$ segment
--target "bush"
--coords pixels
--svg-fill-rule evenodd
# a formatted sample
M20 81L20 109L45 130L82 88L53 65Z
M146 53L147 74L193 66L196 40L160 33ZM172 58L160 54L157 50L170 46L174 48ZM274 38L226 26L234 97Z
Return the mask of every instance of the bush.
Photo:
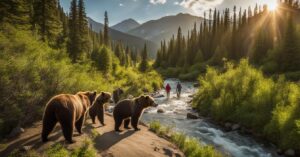
M200 88L194 99L193 105L198 109L200 113L213 117L216 121L228 121L238 123L266 136L272 141L278 144L282 148L289 148L300 149L300 140L299 127L295 123L300 120L300 115L295 113L300 113L300 88L297 84L284 81L284 79L280 78L275 82L274 80L264 77L262 72L250 66L247 60L242 60L235 69L232 64L228 63L226 72L220 73L216 70L212 68L208 68L206 75L199 78L200 83L202 88Z
M150 130L159 135L160 136L165 136L170 137L169 140L171 140L174 144L178 146L183 153L188 157L203 157L201 156L210 157L221 157L222 155L211 146L206 146L200 143L198 139L189 137L182 133L180 133L172 131L171 127L165 127L161 125L159 121L154 121L150 123Z

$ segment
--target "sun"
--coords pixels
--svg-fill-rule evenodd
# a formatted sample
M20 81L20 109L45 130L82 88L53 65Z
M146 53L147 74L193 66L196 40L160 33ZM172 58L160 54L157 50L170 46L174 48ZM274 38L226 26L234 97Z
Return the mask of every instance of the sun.
M269 0L267 3L268 7L270 11L275 11L277 9L278 5L278 4L277 0Z

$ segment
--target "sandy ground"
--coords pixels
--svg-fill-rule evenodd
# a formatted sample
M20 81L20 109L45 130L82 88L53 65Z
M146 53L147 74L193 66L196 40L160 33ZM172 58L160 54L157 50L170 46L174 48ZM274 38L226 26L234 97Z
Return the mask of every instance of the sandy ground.
M173 144L149 131L147 127L140 125L141 131L136 132L132 130L125 130L121 133L117 133L113 131L114 123L113 118L106 114L105 119L106 126L100 127L100 125L97 121L97 124L92 124L90 120L87 120L85 125L83 129L84 135L79 136L77 132L75 131L73 136L76 143L72 144L67 144L64 139L62 135L61 130L58 123L54 131L50 134L49 139L50 141L44 144L40 141L41 126L41 122L35 123L32 127L25 129L25 132L18 137L1 142L1 144L6 146L0 150L0 156L3 157L7 156L9 153L16 149L21 149L25 146L26 147L37 151L38 152L42 152L48 148L55 143L60 143L70 150L81 146L84 140L92 135L92 131L93 132L97 131L100 135L93 139L94 146L98 153L98 156L109 157L173 157L177 157L184 156L182 152Z

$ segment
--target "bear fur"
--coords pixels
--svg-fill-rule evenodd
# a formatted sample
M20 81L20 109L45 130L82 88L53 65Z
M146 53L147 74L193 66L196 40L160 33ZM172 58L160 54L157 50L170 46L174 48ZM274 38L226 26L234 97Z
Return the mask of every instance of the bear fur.
M119 102L115 107L113 112L113 116L115 121L115 131L120 132L120 129L119 129L124 119L124 128L129 129L130 129L128 126L131 120L131 125L135 130L136 131L140 130L138 127L139 120L144 110L145 109L149 107L155 107L159 106L155 103L153 98L149 96L140 96L140 97L132 99L126 99Z
M113 100L116 105L119 101L121 97L121 96L124 92L121 88L117 88L117 89L113 91Z
M79 92L75 95L67 94L61 94L53 97L46 105L43 117L42 133L41 136L43 142L48 142L48 136L51 132L55 126L58 121L61 126L63 134L65 138L68 142L72 143L74 142L72 139L74 125L80 135L82 134L81 130L84 122L86 113L96 97L97 92Z
M111 100L111 94L107 92L101 92L101 94L99 94L92 105L89 110L89 114L92 120L93 124L95 124L95 123L96 115L99 121L103 126L105 125L104 120L104 104L110 102Z

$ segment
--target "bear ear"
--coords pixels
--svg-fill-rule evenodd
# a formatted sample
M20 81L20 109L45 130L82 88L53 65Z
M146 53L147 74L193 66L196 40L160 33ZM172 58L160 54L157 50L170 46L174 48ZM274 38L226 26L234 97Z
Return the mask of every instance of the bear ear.
M101 96L104 96L106 94L103 92L101 92Z
M146 95L146 99L149 99L151 97L147 96Z
M97 94L96 90L95 92L94 90L93 95L96 96Z
M145 96L143 95L141 95L140 98L145 98Z

